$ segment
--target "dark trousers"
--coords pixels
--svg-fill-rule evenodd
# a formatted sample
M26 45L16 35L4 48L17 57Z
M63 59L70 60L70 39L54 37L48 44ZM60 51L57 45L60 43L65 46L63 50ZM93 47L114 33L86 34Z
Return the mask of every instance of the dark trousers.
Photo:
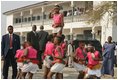
M11 64L12 67L12 71L13 69L12 74L12 79L15 79L17 75L17 65L16 61L15 56L13 53L13 51L14 50L10 49L9 50L5 58L4 58L3 71L3 78L6 79L8 78L8 73L9 67Z
M39 65L38 63L39 69L42 69L42 64L43 64L42 60L42 56L44 51L40 51L42 50L39 51L37 57L38 55L37 59L39 60Z

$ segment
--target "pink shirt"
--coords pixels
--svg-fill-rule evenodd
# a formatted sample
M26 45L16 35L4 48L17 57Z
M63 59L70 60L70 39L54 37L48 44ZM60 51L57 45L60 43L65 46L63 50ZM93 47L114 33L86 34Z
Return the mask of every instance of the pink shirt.
M96 61L92 59L92 57L91 52L88 52L87 54L88 60L88 64L91 65L95 65L99 63L99 61ZM97 51L94 52L95 58L99 58L99 52Z
M85 58L82 52L82 49L81 48L77 48L76 51L76 57L81 59ZM85 49L83 51L86 55Z
M46 45L45 51L44 54L45 56L49 55L53 55L52 54L54 50L54 44L52 42L48 42Z
M24 50L25 49L20 49L16 51L16 53L15 57L17 58L21 58L23 56Z
M27 58L37 58L37 50L30 46L31 47L26 48L28 49L28 53Z
M54 51L54 56L57 57L58 57L61 52L62 58L64 55L63 50L61 46L57 46L55 50ZM61 50L59 54L57 48L60 48ZM55 59L56 59L56 58L55 57Z
M61 24L62 22L62 18L63 18L62 14L54 14L53 17L54 24Z

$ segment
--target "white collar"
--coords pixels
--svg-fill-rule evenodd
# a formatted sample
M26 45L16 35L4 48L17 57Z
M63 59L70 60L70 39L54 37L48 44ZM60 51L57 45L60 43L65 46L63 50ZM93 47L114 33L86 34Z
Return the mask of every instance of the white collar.
M12 35L14 34L12 33L11 35L9 32L9 36Z

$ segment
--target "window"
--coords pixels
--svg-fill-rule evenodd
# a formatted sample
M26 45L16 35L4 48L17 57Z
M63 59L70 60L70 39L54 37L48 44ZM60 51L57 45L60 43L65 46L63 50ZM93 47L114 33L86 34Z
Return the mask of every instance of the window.
M40 16L37 16L37 20L40 20Z
M32 16L32 21L35 21L36 19L36 17L34 16Z
M18 23L18 18L15 18L15 23Z
M27 18L24 18L24 22L27 22Z
M19 23L21 23L21 18L17 19L19 20Z
M63 14L65 18L67 15L67 11L63 11Z
M91 40L92 38L92 32L91 34L92 30L84 30L84 38L87 40Z
M43 17L43 19L46 19L46 14L44 14Z
M28 17L28 21L31 21L31 17Z

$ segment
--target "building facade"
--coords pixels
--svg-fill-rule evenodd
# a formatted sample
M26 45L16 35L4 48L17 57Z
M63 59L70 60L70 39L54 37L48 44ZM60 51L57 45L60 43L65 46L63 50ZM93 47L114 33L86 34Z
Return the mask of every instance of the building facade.
M7 26L9 25L13 25L14 27L14 32L19 35L20 35L21 39L21 41L25 41L27 36L26 36L28 32L32 30L32 25L37 25L37 31L41 30L39 29L40 25L44 25L44 30L45 30L51 34L52 32L52 19L49 18L49 14L50 12L53 8L55 4L58 4L63 7L62 8L60 12L64 14L64 23L65 23L63 32L68 40L72 37L69 35L73 35L73 39L86 39L88 40L93 38L93 33L96 39L100 41L102 45L105 41L106 41L108 36L112 36L114 41L117 41L117 29L116 24L113 24L113 21L110 21L109 25L106 27L107 26L103 23L107 22L104 20L97 24L93 26L93 24L88 24L87 22L89 19L85 16L87 16L86 14L87 10L88 10L95 7L96 5L100 4L100 2L92 1L45 1L36 4L30 5L16 9L9 11L8 11L4 13L7 17ZM106 18L105 16L104 18Z

